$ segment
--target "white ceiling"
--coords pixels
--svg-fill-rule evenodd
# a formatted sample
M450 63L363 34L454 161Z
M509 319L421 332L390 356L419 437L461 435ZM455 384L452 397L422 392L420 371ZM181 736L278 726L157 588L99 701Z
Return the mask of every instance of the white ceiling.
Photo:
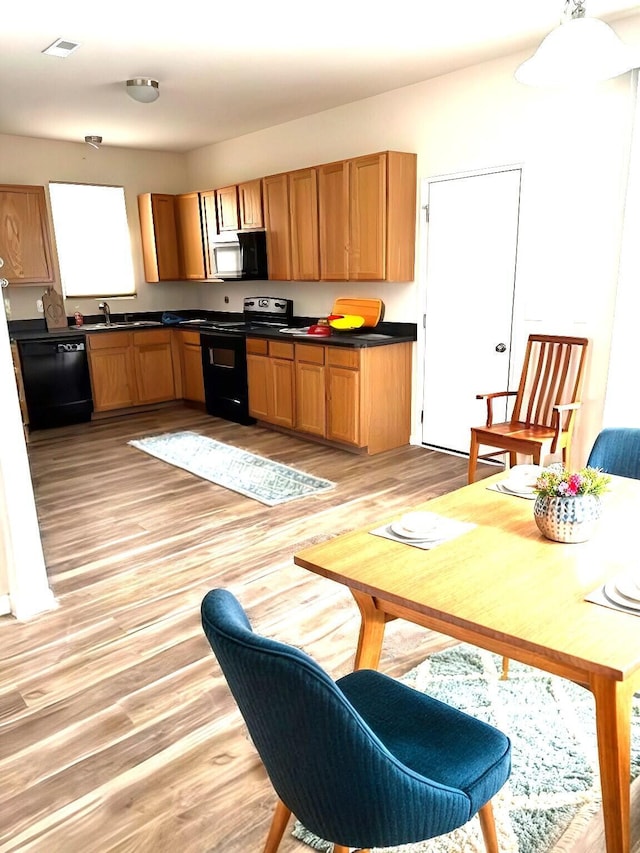
M296 0L178 0L174 3L74 0L7 2L0 18L0 133L82 142L86 134L102 135L104 145L184 152L427 79L492 58L534 48L560 20L565 0L326 0L313 5ZM587 14L612 22L640 11L640 5L624 0L587 0ZM125 93L125 80L140 76L159 80L161 97L153 104L134 103ZM41 53L58 38L82 43L66 60Z

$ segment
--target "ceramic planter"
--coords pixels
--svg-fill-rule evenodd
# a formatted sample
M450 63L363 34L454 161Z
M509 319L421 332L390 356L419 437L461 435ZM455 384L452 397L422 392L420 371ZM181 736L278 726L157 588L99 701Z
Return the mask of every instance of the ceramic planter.
M599 496L588 494L574 497L561 497L537 496L534 506L534 518L537 526L543 535L550 540L566 543L575 543L587 541L592 535L601 513L601 501Z

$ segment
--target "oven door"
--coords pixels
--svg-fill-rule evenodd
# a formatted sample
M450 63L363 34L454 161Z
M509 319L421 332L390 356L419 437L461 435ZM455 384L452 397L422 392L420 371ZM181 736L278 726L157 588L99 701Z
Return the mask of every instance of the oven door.
M256 423L255 419L251 418L248 411L248 392L245 335L221 332L217 333L200 334L206 409L209 414L246 425Z

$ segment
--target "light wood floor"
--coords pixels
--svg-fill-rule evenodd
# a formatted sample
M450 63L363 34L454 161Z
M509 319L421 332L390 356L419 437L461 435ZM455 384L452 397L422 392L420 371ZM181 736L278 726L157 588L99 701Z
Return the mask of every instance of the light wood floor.
M304 648L336 678L350 670L358 629L357 611L347 590L293 565L292 555L311 540L365 524L466 483L466 460L410 446L368 459L257 428L228 423L188 408L176 408L35 433L28 449L50 583L61 607L24 624L0 617L1 668L0 673L0 852L87 853L167 851L186 853L260 853L270 819L274 797L199 624L199 604L207 589L226 586L240 598L257 630ZM270 508L175 469L126 445L133 438L186 427L335 481L337 488L320 496ZM403 673L450 640L407 624L393 622L388 628L381 668L392 676ZM597 819L571 853L600 853L604 848ZM309 849L287 836L280 853L309 853Z

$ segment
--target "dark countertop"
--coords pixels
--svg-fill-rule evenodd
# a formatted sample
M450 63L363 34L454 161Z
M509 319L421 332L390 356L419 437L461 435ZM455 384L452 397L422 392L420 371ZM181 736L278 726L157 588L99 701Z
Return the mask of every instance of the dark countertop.
M104 318L100 315L85 317L85 325L77 328L72 317L67 328L48 331L44 319L8 321L10 339L16 341L77 340L82 339L84 333L99 334L121 331L142 331L161 327L162 312L143 312L145 313L112 314L112 322L119 325L98 329L90 328L93 324L102 322ZM317 336L302 334L281 333L276 329L253 330L246 333L248 337L254 337L322 345L341 346L349 348L363 348L417 341L417 325L413 323L380 322L374 329L366 329L343 332L332 330L331 336ZM203 320L202 324L192 322L187 325L166 324L167 328L189 329L207 334L225 334L207 327L207 321L242 321L242 314L190 310L172 312L187 320ZM316 322L317 318L294 317L292 323L296 327L308 326ZM135 325L141 321L158 323L160 325Z

